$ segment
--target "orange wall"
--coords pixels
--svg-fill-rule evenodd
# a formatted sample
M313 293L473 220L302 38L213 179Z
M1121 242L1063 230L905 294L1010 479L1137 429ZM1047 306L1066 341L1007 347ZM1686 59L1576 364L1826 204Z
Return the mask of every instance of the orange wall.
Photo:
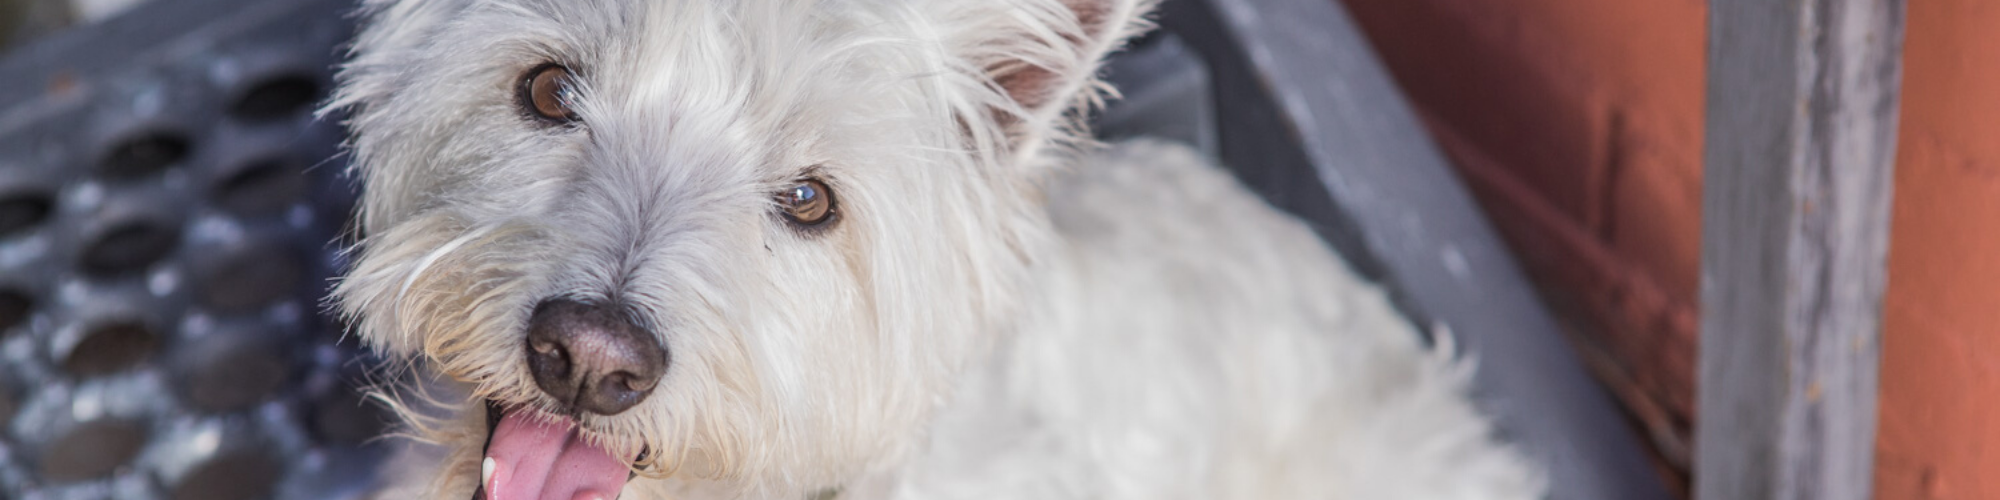
M1949 499L2000 499L2000 5L1990 0L1922 0L1908 2L1903 93L1885 316L1877 451L1876 498L1886 500Z
M1667 462L1685 466L1693 394L1705 76L1706 4L1703 0L1343 0L1531 274L1544 286L1547 300L1569 321L1585 359L1649 427Z
M1551 302L1571 323L1583 355L1652 431L1666 462L1685 466L1688 418L1692 413L1696 286L1698 270L1706 2L1699 0L1615 1L1585 0L1343 0L1353 15ZM1989 0L1920 0L1908 2L1905 72L1884 328L1875 497L1886 500L2000 499L2000 28L2000 3Z

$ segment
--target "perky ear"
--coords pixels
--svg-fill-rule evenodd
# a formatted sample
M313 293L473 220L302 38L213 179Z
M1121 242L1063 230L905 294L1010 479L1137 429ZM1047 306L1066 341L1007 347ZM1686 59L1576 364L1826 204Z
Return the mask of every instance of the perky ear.
M1107 89L1095 77L1104 56L1122 46L1128 38L1152 27L1145 19L1157 0L969 0L975 6L955 17L970 24L962 32L971 34L962 47L969 62L983 72L987 82L1001 93L985 117L1009 154L1018 159L1030 157L1050 141L1064 142L1080 131L1074 122L1078 110L1098 105Z

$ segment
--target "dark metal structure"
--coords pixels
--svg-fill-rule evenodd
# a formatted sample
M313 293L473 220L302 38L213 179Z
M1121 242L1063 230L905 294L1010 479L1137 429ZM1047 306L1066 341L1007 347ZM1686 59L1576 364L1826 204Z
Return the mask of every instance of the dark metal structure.
M352 499L382 452L362 440L380 431L378 414L359 402L353 387L369 362L319 306L327 281L343 263L333 242L349 216L354 193L337 152L339 128L308 113L326 91L339 44L351 34L350 0L161 0L104 24L50 38L0 60L0 361L0 491L22 498ZM1168 0L1159 19L1163 29L1116 58L1108 72L1128 96L1098 117L1105 136L1152 134L1188 140L1222 161L1274 204L1310 220L1366 276L1384 282L1412 319L1448 332L1480 363L1476 386L1481 407L1497 416L1501 432L1549 467L1557 499L1664 498L1632 431L1562 343L1542 306L1337 2L1322 0Z
M383 431L382 418L354 389L368 366L352 342L340 343L341 329L320 312L327 280L342 263L331 242L346 223L353 195L335 155L341 130L310 114L329 86L337 46L351 35L344 2L325 1L180 0L155 2L121 18L46 39L0 60L0 361L0 496L33 499L328 499L353 497L382 453L366 441Z

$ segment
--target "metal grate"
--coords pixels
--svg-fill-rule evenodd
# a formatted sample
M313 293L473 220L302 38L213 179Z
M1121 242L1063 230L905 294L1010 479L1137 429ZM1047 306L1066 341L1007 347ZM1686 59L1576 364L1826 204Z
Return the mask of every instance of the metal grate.
M329 69L352 27L343 1L177 0L152 3L124 17L45 40L0 60L0 184L0 420L0 496L33 499L322 499L354 497L383 453L369 440L384 429L382 416L355 389L370 363L319 303L342 258L331 243L348 222L355 192L336 153L341 132L333 120L315 120L311 112L331 86Z

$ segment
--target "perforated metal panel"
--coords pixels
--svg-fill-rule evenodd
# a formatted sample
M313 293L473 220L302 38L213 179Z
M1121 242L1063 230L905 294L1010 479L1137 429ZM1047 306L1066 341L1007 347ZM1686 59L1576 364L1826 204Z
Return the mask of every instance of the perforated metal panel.
M328 90L338 47L352 32L344 1L160 0L122 18L29 45L0 64L0 308L0 489L27 499L319 499L352 497L382 454L366 441L383 430L383 416L354 390L370 364L320 305L340 258L332 242L347 223L355 195L336 152L341 132L333 120L315 120L311 112Z

